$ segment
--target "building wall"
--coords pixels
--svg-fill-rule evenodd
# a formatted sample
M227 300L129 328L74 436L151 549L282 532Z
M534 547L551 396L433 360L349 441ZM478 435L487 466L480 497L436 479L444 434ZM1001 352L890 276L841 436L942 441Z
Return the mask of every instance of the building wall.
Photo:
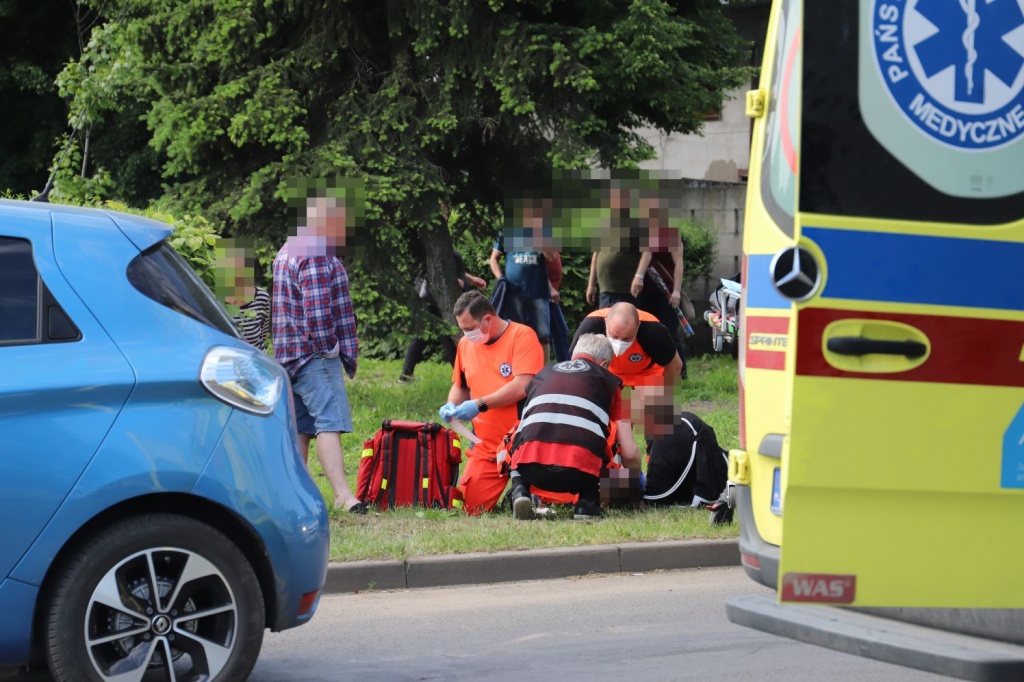
M659 157L640 165L645 169L678 174L685 178L721 182L744 182L749 164L750 120L745 114L745 89L728 94L730 99L724 103L720 119L707 121L704 126L702 135L667 134L653 129L641 129L641 133L657 152Z

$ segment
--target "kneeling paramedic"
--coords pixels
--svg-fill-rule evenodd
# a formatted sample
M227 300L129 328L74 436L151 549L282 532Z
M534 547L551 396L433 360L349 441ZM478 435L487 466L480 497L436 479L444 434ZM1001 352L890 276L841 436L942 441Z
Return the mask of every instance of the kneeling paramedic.
M606 369L613 358L612 345L604 335L586 334L578 339L571 360L544 368L534 377L527 390L526 403L511 448L511 498L513 514L517 519L529 519L535 516L530 486L553 492L579 495L574 518L588 518L600 515L599 481L602 467L606 465L610 452L608 440L612 421L616 423L622 466L639 468L640 457L629 421L622 419L621 398L622 381Z
M496 463L497 448L518 418L518 404L526 395L527 386L544 364L541 346L534 331L526 326L500 318L487 298L478 291L471 291L461 295L456 301L453 312L457 323L465 335L458 344L448 402L439 409L439 416L443 422L472 420L475 434L481 440L466 452L466 464L458 486L463 495L465 512L474 515L493 508L507 485L508 477L500 473Z

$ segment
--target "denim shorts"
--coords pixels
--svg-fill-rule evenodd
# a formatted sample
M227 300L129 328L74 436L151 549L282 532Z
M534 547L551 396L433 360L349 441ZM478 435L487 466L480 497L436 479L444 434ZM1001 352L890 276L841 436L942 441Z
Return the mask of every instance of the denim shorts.
M315 357L300 368L292 380L292 387L294 399L298 432L302 434L311 435L327 432L350 433L353 428L341 362L340 358L327 358Z
M550 337L550 311L549 298L525 298L513 295L511 299L517 317L534 330L541 343L547 343Z

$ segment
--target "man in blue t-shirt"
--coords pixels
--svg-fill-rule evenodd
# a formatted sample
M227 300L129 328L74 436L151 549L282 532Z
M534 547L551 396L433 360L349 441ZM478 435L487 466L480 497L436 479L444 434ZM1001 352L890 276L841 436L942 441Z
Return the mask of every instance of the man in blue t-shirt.
M549 301L557 303L559 299L558 291L549 283L545 258L554 258L558 251L505 251L504 232L500 232L491 252L490 263L492 272L497 279L506 278L508 289L508 296L511 301L515 320L532 328L541 342L546 363L549 356L550 336L550 316ZM523 226L540 234L543 227L545 211L543 203L526 203L523 207ZM505 271L503 274L499 259L505 255Z

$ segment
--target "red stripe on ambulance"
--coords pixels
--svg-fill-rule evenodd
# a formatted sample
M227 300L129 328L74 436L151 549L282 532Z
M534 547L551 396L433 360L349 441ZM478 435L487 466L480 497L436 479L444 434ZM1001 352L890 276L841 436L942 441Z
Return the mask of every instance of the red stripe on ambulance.
M780 370L785 370L785 352L788 341L789 317L752 316L748 314L745 319L745 336L746 350L745 365L749 368Z
M877 313L873 312L810 308L799 312L800 339L796 351L796 374L804 376L864 378L882 381L903 381L998 386L1024 387L1024 363L1020 358L1024 335L1024 322L960 317ZM927 336L931 345L931 354L923 364L907 371L883 374L841 371L827 363L823 350L823 332L830 323L845 319L869 319L895 321L912 326Z
M757 316L747 315L745 319L745 324L748 334L788 334L789 324L789 317L763 316Z

